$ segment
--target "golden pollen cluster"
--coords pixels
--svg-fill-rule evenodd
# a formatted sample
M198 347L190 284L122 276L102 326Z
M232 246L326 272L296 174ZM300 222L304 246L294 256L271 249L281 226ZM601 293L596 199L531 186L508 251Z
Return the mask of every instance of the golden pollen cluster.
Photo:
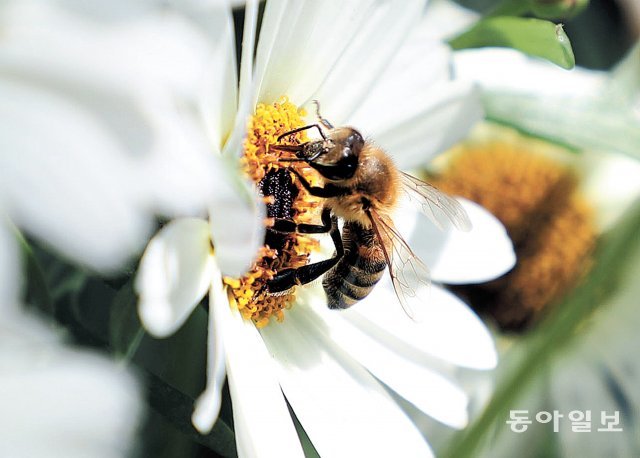
M589 266L589 258L596 238L592 210L577 191L577 178L568 167L535 150L541 145L521 138L510 142L485 142L480 144L462 146L451 152L451 160L443 173L433 181L442 191L465 197L478 203L495 215L505 226L513 242L517 256L517 263L513 270L498 280L476 287L463 287L459 289L479 311L493 316L502 328L513 330L521 329L537 319L546 307L556 302L576 284Z
M275 200L279 199L278 208L285 206L290 218L297 223L313 223L318 221L319 200L309 195L296 181L294 175L282 169L295 167L312 185L317 184L317 177L313 170L301 163L283 163L278 161L284 153L269 148L276 143L294 145L307 141L306 134L302 132L284 138L278 143L278 136L304 125L303 118L305 112L283 97L271 105L259 104L248 124L248 132L244 144L244 154L242 158L242 166L245 172L263 192L265 203L268 209L275 207ZM284 310L290 307L295 299L296 293L294 289L275 295L269 293L266 288L266 282L274 277L280 269L301 267L308 263L310 253L318 247L318 242L310 237L298 234L268 233L268 238L250 271L240 279L224 278L230 297L244 318L252 320L259 328L269 323L271 316L275 316L278 322L284 320ZM285 182L288 186L278 188L277 195L270 195L265 192L268 183L276 179ZM269 239L274 246L268 246ZM269 214L270 217L283 216ZM273 224L270 219L265 224Z

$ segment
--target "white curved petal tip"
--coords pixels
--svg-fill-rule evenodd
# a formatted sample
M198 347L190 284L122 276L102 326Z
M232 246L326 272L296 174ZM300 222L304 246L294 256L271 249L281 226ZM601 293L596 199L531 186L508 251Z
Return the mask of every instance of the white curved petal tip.
M437 234L434 230L420 227L418 234L430 234L422 237L418 240L418 251L431 266L433 279L439 282L450 284L465 284L482 283L495 279L511 270L517 261L513 246L504 226L496 217L474 202L461 198L457 198L466 211L473 228L467 232L453 230ZM419 221L418 226L424 226L423 222Z
M136 292L140 298L138 309L141 320L146 329L156 337L165 337L173 333L184 323L195 307L207 292L210 282L213 262L210 249L209 226L206 221L193 218L173 220L163 228L149 243L142 258L134 286Z
M173 311L173 306L168 302L157 299L155 300L140 300L138 307L139 318L148 332L155 337L160 338L164 338L174 333L179 328L176 325L177 320Z
M441 358L462 367L480 370L487 370L494 369L498 362L498 356L493 338L483 321L456 295L437 285L432 285L429 292L429 303L421 310L420 315L425 321L416 325L417 328L421 328L423 332L430 334L434 340L434 346L438 341L443 348L439 349L438 353Z
M195 403L194 410L191 419L193 426L202 434L206 434L210 433L218 417L221 404L221 396L219 387L215 386L212 386L202 393Z

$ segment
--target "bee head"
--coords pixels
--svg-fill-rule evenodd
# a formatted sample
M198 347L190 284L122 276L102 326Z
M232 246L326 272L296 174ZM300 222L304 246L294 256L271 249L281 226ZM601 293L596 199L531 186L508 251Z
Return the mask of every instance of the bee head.
M315 169L324 177L330 180L338 181L352 178L356 171L358 165L359 155L364 145L364 140L361 134L353 128L347 127L333 129L325 140L314 142L316 145L310 145L310 150L305 152L307 156L306 160L311 167Z

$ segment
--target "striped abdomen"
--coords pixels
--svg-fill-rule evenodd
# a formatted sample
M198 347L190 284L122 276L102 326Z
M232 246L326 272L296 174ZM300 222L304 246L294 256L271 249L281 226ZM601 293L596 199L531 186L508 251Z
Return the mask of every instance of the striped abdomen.
M377 237L372 229L366 229L356 222L345 222L342 232L342 237L345 251L344 255L340 260L325 276L323 280L323 286L327 295L329 308L348 308L368 295L382 276L387 265L385 259L383 250Z

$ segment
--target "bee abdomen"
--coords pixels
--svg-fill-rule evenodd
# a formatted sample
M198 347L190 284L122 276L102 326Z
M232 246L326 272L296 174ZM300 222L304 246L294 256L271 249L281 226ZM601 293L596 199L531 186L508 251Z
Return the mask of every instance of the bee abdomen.
M366 297L381 278L386 267L386 262L384 257L379 256L375 246L377 241L366 234L364 229L344 226L348 237L345 237L345 255L335 267L326 274L323 280L323 286L327 295L328 307L332 309L342 309L347 308Z
M357 302L367 297L384 273L384 266L382 270L376 273L367 273L358 278L358 282L361 284L367 283L367 286L359 286L352 283L345 277L341 276L337 270L328 273L324 278L322 284L327 295L329 309L342 309L350 307Z

